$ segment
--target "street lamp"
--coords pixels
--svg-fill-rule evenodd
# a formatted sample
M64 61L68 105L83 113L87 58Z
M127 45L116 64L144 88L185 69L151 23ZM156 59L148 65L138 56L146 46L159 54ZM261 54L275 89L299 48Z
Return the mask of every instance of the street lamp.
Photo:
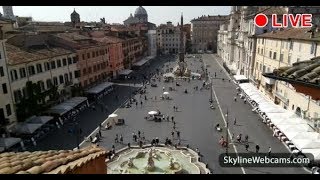
M227 110L225 117L226 115L226 155L228 155L228 147L229 143L228 132L228 123L229 125L228 118L228 107Z

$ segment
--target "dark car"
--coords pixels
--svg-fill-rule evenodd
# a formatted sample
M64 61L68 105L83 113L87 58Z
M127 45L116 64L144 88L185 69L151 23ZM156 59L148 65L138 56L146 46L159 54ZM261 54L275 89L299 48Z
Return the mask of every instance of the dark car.
M157 84L153 83L152 82L151 87L157 87Z

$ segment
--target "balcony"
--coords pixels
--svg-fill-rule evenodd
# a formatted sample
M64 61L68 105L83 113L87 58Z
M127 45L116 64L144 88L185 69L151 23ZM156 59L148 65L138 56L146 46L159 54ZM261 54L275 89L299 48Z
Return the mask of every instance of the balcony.
M276 91L275 94L275 96L281 100L285 105L289 105L289 99L285 97L278 91Z

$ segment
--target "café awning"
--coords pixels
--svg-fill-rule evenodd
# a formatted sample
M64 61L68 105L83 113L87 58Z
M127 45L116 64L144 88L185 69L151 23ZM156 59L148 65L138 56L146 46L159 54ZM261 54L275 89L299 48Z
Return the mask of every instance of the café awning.
M61 116L73 109L77 107L79 105L88 100L87 99L86 97L74 97L64 102L52 107L48 110L47 109L46 113L51 114L56 114Z
M134 71L128 69L124 69L120 71L119 74L120 75L128 75Z
M5 148L3 149L7 149L21 142L22 141L21 138L7 137L9 138L0 138L0 147Z
M22 123L18 123L13 130L13 132L15 132L17 134L32 134L37 130L41 128L43 124L36 124Z
M105 82L103 83L102 83L94 87L93 87L86 91L86 93L91 94L98 94L105 90L106 89L111 87L112 85L113 87L113 83L109 82Z
M31 124L45 124L53 119L53 117L51 116L33 116L27 119L26 120L25 122Z

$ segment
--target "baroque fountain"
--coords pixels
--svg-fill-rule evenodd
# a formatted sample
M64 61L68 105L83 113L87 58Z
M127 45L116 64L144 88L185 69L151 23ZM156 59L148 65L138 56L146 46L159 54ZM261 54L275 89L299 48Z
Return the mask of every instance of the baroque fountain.
M137 147L138 148L128 148L120 152L117 157L107 162L108 174L193 174L210 173L210 171L206 168L204 164L198 161L197 153L192 150L187 148L181 149L174 149L164 146L166 147L151 147L142 149Z

